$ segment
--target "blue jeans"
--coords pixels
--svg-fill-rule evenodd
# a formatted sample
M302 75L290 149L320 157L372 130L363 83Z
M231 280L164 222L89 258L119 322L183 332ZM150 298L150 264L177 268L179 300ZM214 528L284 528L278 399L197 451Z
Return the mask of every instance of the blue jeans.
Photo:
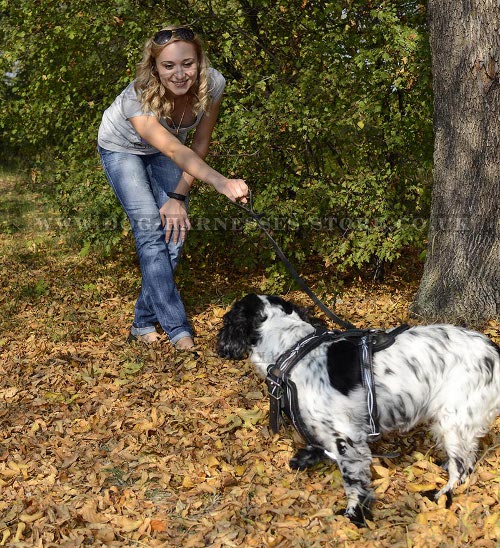
M175 163L163 154L141 155L109 151L98 146L98 149L107 179L128 217L135 240L142 276L142 284L141 291L135 306L135 315L130 334L137 336L155 331L155 324L159 323L173 344L183 337L192 336L192 330L187 318L185 309L174 281L174 272L179 260L183 242L165 242L165 232L161 224L159 209L169 199L165 193L175 190L182 171Z

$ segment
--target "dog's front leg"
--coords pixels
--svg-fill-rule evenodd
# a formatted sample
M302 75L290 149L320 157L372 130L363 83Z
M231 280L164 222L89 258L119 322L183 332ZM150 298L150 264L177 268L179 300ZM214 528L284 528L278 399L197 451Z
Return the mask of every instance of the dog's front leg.
M331 447L329 452L335 455L342 477L345 490L347 497L347 507L343 513L347 517L354 523L359 526L366 526L366 519L371 519L371 512L370 508L373 500L373 494L371 488L371 472L370 468L372 459L370 450L366 439L359 439L355 441L347 437L339 437L335 439L335 445Z

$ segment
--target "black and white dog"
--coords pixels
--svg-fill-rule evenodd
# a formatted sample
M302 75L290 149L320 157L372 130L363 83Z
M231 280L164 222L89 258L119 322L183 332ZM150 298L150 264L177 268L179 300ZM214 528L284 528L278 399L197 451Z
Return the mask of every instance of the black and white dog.
M445 493L450 504L453 486L462 482L472 470L480 436L484 435L500 411L500 349L481 333L449 325L413 326L397 336L393 344L373 354L373 370L380 432L407 431L419 423L428 422L437 441L447 455L448 483L435 494L435 500ZM301 359L290 373L290 379L295 383L302 420L324 451L310 445L298 451L289 463L292 468L303 469L325 459L325 453L338 462L348 500L345 515L359 525L370 515L370 505L372 501L369 437L367 403L360 370L348 363L343 352L337 353L336 344L324 342ZM239 301L225 314L217 342L218 355L230 359L250 358L262 376L266 376L269 364L275 364L280 355L315 330L313 322L304 310L278 297L250 294Z

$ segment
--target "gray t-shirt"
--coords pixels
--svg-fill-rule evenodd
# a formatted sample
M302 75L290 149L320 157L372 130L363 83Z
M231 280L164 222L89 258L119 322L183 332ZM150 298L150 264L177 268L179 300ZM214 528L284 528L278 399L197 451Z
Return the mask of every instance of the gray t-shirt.
M141 102L134 88L134 80L115 100L109 108L104 112L98 133L98 145L107 150L118 152L126 152L143 155L158 153L158 150L147 143L135 130L129 119L133 117L142 115L155 116L154 112L143 112ZM218 100L222 94L225 87L225 78L216 69L209 67L208 71L209 91L212 101ZM181 127L177 136L177 130L167 124L165 119L160 119L160 123L184 144L188 132L198 126L204 114L199 112L193 124L187 127Z

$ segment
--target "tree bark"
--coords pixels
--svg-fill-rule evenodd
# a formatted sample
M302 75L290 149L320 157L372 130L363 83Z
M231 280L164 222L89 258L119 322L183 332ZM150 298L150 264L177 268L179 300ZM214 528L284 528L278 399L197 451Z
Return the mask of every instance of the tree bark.
M500 10L497 0L429 0L429 23L432 60L434 100L434 180L426 262L420 286L413 304L413 311L425 319L471 324L498 317L500 310L500 241L499 237L500 169Z

